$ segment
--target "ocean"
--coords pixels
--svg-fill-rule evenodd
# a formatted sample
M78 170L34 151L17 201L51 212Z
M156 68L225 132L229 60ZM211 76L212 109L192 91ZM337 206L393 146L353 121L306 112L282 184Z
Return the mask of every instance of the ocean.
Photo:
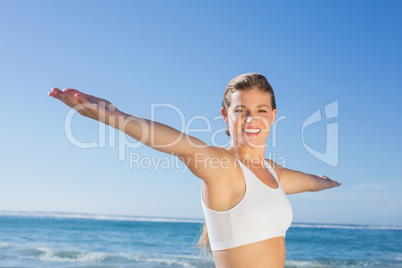
M194 245L202 224L200 219L179 219L81 214L63 213L54 213L0 212L0 267L91 267L114 268L139 267L143 268L184 267L215 267L212 261L208 259L203 261ZM287 233L286 239L287 251L285 268L305 267L402 267L402 226L381 226L326 224L293 223Z

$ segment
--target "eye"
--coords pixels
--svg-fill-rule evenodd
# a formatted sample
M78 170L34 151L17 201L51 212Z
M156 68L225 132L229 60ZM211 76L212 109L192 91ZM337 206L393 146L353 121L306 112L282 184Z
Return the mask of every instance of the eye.
M237 113L241 113L244 112L244 109L237 109L233 112Z
M268 111L264 110L259 110L258 112L266 113Z

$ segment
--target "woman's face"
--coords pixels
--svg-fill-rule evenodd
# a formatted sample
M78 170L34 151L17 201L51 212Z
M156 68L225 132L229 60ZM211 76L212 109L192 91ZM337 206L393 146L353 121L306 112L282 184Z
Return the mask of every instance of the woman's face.
M275 122L276 112L272 107L271 95L269 93L265 93L256 88L249 90L238 90L231 94L231 104L226 111L226 109L222 108L222 114L225 121L229 126L229 129L232 140L240 145L257 148L265 148L266 140L269 134L271 125Z

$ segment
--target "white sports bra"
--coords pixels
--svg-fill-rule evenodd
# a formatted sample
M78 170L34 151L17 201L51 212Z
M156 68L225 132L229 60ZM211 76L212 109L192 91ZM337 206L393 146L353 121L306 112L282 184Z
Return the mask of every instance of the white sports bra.
M264 165L274 177L278 183L279 187L275 189L269 187L256 177L253 172L238 160L242 169L245 178L246 190L244 196L240 202L233 207L225 211L216 211L208 208L205 204L201 195L203 209L207 227L210 244L213 251L228 249L272 238L281 236L285 237L287 231L291 224L293 217L293 213L291 205L286 195L280 185L277 177L273 169L265 159Z

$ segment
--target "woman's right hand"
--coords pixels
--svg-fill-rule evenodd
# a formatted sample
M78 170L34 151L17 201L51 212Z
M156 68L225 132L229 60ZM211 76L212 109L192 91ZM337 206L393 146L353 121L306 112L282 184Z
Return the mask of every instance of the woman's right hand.
M107 124L107 118L113 113L119 112L117 108L110 102L104 99L83 93L75 89L68 88L61 90L57 88L52 88L48 95L57 99L79 112L82 115L102 122Z

